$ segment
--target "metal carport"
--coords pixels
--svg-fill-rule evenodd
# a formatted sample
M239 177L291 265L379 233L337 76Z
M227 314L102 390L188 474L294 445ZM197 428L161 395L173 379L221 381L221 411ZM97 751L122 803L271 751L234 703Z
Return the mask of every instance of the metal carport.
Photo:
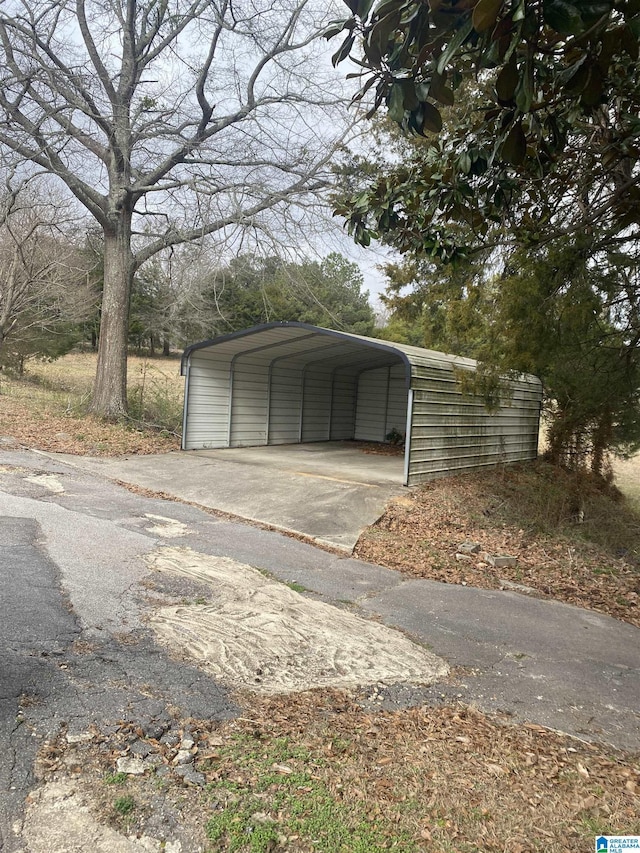
M537 454L541 385L535 377L525 376L509 381L510 395L493 414L488 412L482 397L463 394L459 381L460 371L475 371L476 363L472 360L419 348L316 327L303 323L283 322L262 325L191 345L183 353L182 372L186 379L182 446L184 450L341 440L383 441L393 430L405 435L404 484L410 485L444 474L502 463L533 459Z

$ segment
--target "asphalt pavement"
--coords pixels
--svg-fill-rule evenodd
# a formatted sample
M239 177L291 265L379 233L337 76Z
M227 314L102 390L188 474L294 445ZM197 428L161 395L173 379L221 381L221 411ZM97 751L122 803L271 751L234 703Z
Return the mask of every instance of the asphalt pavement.
M392 684L378 686L378 708L462 700L486 711L564 731L585 740L596 740L629 750L640 750L640 630L612 618L560 603L539 600L508 591L489 591L406 578L399 573L314 547L295 538L216 515L186 504L138 495L100 475L43 455L16 449L0 451L0 591L2 595L0 697L0 849L20 851L21 804L34 784L33 766L37 749L58 730L81 733L92 725L104 729L123 719L147 725L173 714L218 719L237 713L232 695L197 667L174 659L155 642L144 619L152 606L146 585L150 570L142 557L169 541L164 536L173 523L180 531L179 544L204 554L229 557L305 587L307 594L380 620L426 646L453 666L452 675L434 685Z

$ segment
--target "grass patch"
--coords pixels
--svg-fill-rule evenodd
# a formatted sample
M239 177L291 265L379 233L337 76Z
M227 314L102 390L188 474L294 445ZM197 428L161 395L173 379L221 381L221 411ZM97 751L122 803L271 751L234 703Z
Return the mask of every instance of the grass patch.
M613 468L616 484L620 489L636 512L640 515L640 453L636 456L626 460L619 459L614 461Z
M118 798L114 802L114 809L119 816L126 817L135 809L136 805L134 798L128 794Z
M309 592L308 588L301 584L296 581L284 581L285 585L293 591L300 593Z
M105 783L109 785L118 785L123 784L127 781L128 777L127 773L119 772L111 773L106 775L105 779Z
M207 835L215 850L246 851L253 853L267 853L277 846L288 846L299 842L309 844L319 853L331 853L344 850L353 853L381 853L391 846L400 853L410 853L414 848L412 838L385 817L372 818L367 802L346 802L340 791L318 776L318 771L327 766L324 757L314 755L310 750L282 737L269 740L239 735L222 752L222 759L232 764L242 779L229 785L229 780L221 779L209 787L217 807L207 824Z

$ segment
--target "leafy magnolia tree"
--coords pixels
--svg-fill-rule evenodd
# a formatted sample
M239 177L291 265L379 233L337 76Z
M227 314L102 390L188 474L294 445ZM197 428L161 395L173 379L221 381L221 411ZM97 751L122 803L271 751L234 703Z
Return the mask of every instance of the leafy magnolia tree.
M91 270L77 244L76 237L65 218L65 205L51 196L49 187L14 187L8 182L0 202L0 364L21 370L25 360L31 357L56 357L69 350L80 337L79 326L91 313L97 302L97 293Z
M363 278L358 266L337 253L332 253L321 261L284 262L274 256L260 259L245 254L208 277L208 297L214 310L213 325L216 334L222 334L263 323L275 321L297 321L366 335L372 332L374 325L374 313L368 301L368 293L363 290Z
M363 85L356 99L370 99L370 117L383 105L389 118L406 134L405 141L379 123L381 137L393 153L349 164L343 175L344 192L337 205L358 242L366 244L376 236L402 252L406 260L392 272L392 334L423 335L427 344L480 356L489 372L510 367L529 370L543 377L552 414L551 447L556 458L573 462L590 452L594 467L601 470L604 449L632 447L640 436L638 388L638 282L640 83L638 64L640 4L623 0L578 3L565 0L476 0L472 2L347 2L351 15L328 32L348 31L334 61L353 53L362 67ZM414 290L402 292L402 280Z
M352 52L362 69L363 85L355 99L372 98L371 115L384 104L388 115L408 133L428 137L418 169L415 162L391 164L387 172L372 179L339 206L357 241L366 244L375 234L384 234L398 247L448 259L504 239L505 227L517 243L520 228L540 239L596 227L611 239L635 238L640 223L639 198L640 75L638 66L640 7L635 0L584 2L564 0L487 0L423 3L418 0L347 0L352 15L328 30L329 37L344 29L348 34L333 60L339 62ZM451 232L451 222L472 226L464 236Z
M133 275L148 260L167 247L240 228L261 229L269 212L286 220L288 208L326 185L328 161L343 124L336 110L335 79L330 86L313 58L315 39L323 22L308 0L258 0L248 5L218 0L7 0L0 5L0 145L60 180L100 226L104 241L104 280L97 373L92 406L95 413L117 417L125 411L128 310Z

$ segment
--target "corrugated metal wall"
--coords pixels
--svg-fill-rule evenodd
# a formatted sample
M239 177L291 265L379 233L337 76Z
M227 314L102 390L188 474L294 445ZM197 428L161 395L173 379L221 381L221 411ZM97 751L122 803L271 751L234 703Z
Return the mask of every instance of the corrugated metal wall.
M398 360L393 366L364 370L360 364L341 366L339 357L310 364L292 356L269 359L260 351L221 357L208 350L197 350L191 354L189 372L189 402L184 444L185 449L250 446L255 445L354 439L383 441L392 428L404 433L406 418L407 391L404 364Z
M392 366L364 371L360 374L358 382L356 414L354 436L356 440L384 441L393 428L403 435L405 431L408 389L406 385L405 368L402 362Z
M331 440L349 440L354 437L357 394L357 383L358 371L353 368L349 371L342 369L333 371L332 388Z
M540 386L538 382L516 381L511 383L513 392L510 400L503 400L497 412L488 412L481 397L471 397L462 394L452 367L430 367L413 365L411 383L413 394L411 437L408 465L408 485L448 474L497 464L528 460L536 457L537 450L540 404Z
M185 450L227 447L228 441L230 391L230 367L231 357L224 357L217 353L209 350L197 350L191 356L186 383L188 390L188 417L185 418L183 440L183 446Z
M335 367L333 360L326 363L298 364L291 360L272 366L271 373L269 426L268 444L354 439L382 441L393 426L403 433L406 417L407 390L404 365L400 362L393 366L362 371L361 367Z
M302 398L302 376L300 368L291 367L279 364L272 367L271 380L268 444L284 444L295 443L300 440L301 410Z

